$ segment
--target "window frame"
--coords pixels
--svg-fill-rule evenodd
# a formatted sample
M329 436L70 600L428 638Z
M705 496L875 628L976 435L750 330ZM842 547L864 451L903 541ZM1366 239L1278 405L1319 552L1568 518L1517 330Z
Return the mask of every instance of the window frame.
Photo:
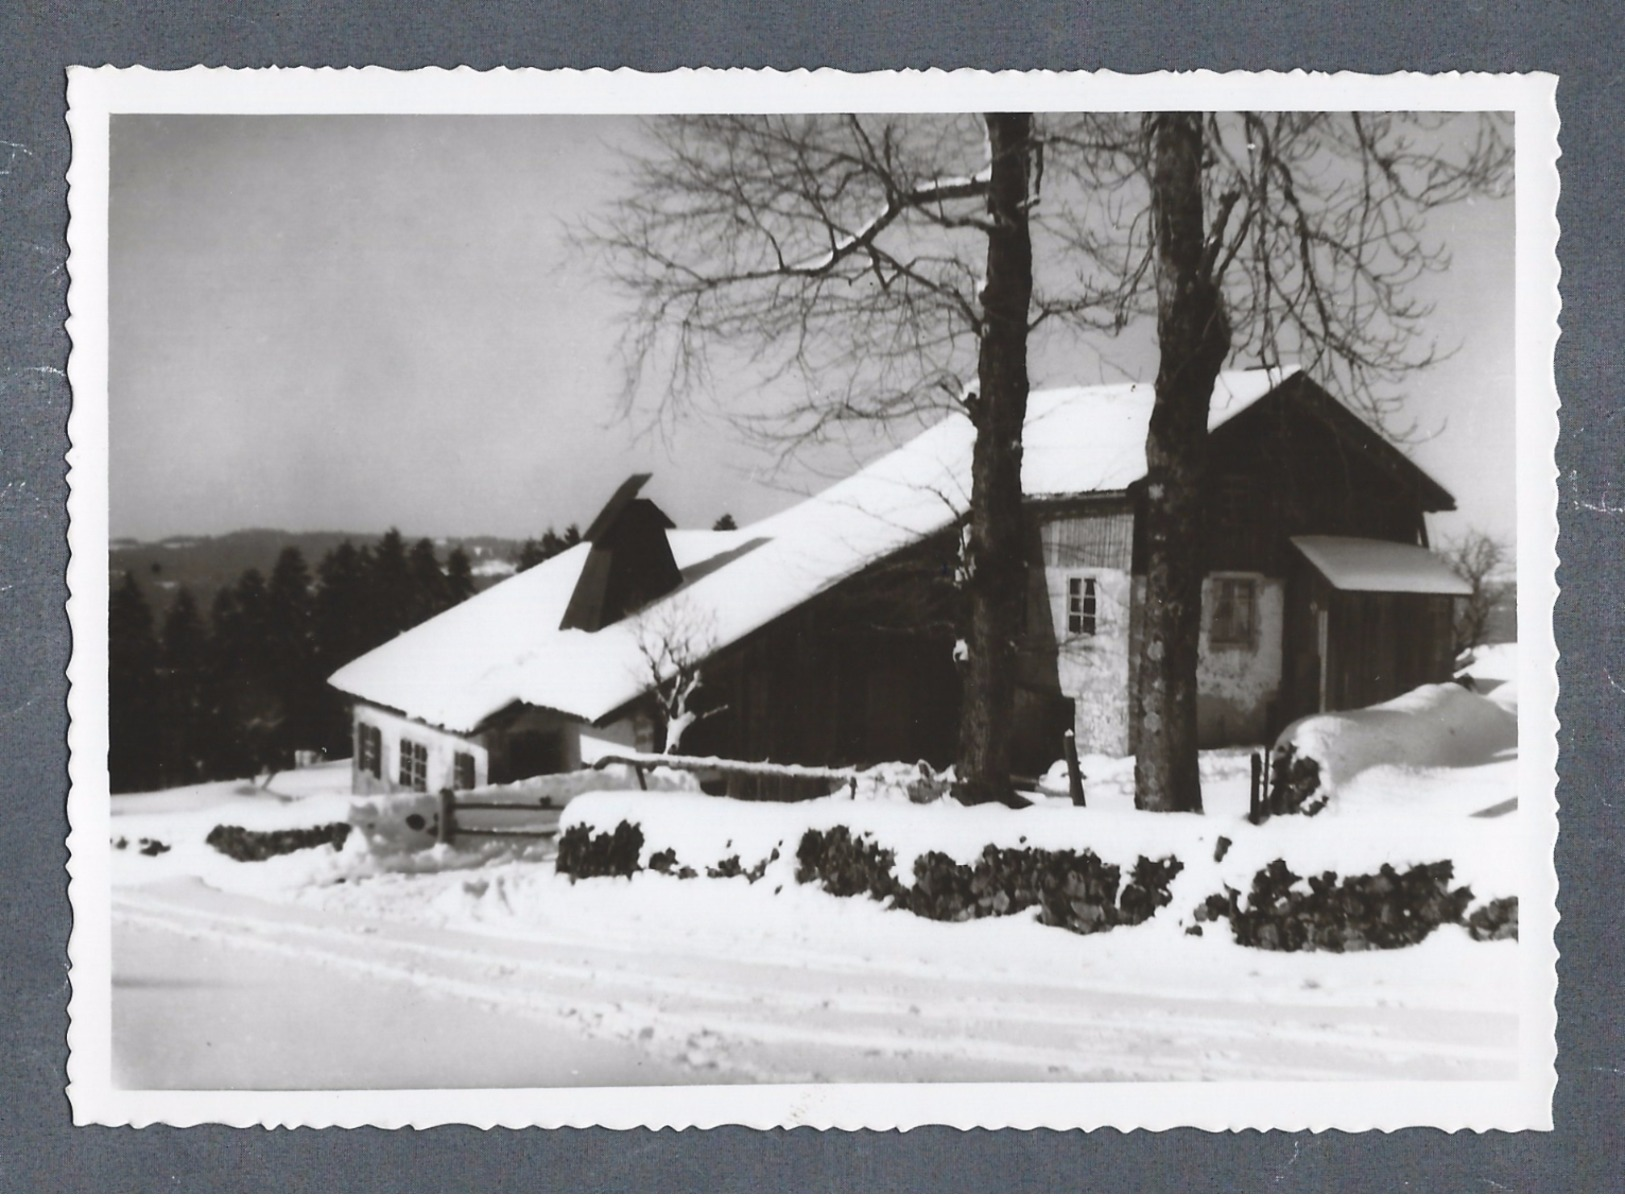
M374 724L357 720L357 754L359 771L368 776L382 780L383 775L383 761L381 729Z
M399 756L397 776L400 785L415 792L428 792L427 770L428 756L428 745L402 735L399 740Z
M1258 645L1260 612L1259 608L1260 578L1249 574L1216 574L1209 578L1212 603L1207 616L1208 645L1213 648L1236 649L1253 649ZM1239 632L1234 628L1235 596L1244 592L1246 597L1246 628ZM1228 596L1230 616L1221 636L1221 592Z
M452 774L452 786L454 790L467 791L475 789L477 780L477 763L473 754L463 750L456 750L453 755ZM466 785L465 782L465 767L466 769Z
M1068 636L1094 636L1098 634L1099 624L1099 592L1098 579L1092 575L1070 575L1067 580L1066 627Z

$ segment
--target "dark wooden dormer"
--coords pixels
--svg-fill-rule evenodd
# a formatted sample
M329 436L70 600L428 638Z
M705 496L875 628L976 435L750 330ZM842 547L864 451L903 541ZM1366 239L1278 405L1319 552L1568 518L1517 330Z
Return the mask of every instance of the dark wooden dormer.
M622 484L582 537L591 548L559 627L594 631L607 626L677 588L682 579L665 533L675 525L654 503L637 495L651 476L637 473Z

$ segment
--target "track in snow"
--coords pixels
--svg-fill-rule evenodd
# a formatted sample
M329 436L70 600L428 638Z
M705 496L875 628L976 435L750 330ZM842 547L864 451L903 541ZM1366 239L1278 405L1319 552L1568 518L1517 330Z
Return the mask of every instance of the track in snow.
M115 895L114 1042L133 1084L161 1088L312 1088L826 1081L1364 1080L1404 1076L1451 1080L1507 1076L1513 1068L1514 1018L1494 1013L1208 1000L1199 997L1135 996L1059 979L1054 985L956 978L952 982L860 963L751 961L554 936L535 940L391 923L226 894L178 880Z

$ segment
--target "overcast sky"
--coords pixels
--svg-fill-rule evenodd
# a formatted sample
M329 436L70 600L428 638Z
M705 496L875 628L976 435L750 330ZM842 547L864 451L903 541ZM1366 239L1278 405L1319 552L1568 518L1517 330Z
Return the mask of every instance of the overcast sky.
M376 533L395 525L410 535L535 535L547 527L587 522L628 472L654 471L649 493L683 526L707 526L725 510L745 523L822 483L809 472L773 474L773 461L717 424L685 423L668 443L641 439L619 414L621 302L587 260L564 249L563 228L616 196L621 149L638 136L626 117L116 117L113 122L110 209L111 532L145 539L255 527ZM1436 306L1435 335L1454 357L1407 380L1411 417L1436 435L1412 452L1457 498L1461 514L1434 524L1447 535L1471 524L1513 538L1513 206L1507 200L1461 205L1433 217L1453 256L1453 268L1420 284ZM1089 350L1037 347L1032 372L1035 387L1155 375L1155 357L1143 335Z

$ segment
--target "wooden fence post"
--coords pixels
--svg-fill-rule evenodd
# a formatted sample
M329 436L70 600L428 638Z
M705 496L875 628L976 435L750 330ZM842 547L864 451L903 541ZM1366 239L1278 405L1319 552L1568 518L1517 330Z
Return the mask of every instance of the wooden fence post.
M1260 822L1263 761L1259 752L1252 752L1250 756L1249 820L1255 824Z
M446 787L439 792L439 808L438 843L448 845L453 844L455 835L455 812L456 800L454 791Z
M1076 745L1075 732L1069 728L1064 734L1064 753L1068 771L1069 790L1072 804L1076 807L1086 807L1084 784Z

